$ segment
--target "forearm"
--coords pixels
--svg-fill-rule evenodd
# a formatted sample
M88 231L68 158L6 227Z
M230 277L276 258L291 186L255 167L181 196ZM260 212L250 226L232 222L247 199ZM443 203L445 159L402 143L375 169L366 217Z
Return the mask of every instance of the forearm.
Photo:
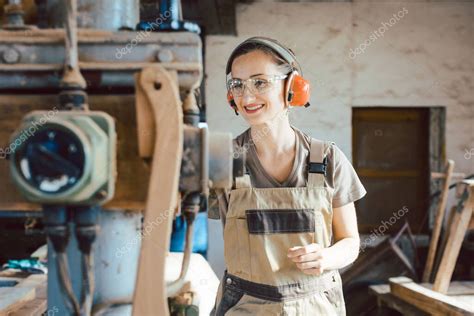
M340 269L354 262L358 256L360 243L358 231L354 204L350 203L334 209L333 226L333 235L336 241L331 247L325 248L320 244L314 243L304 246L297 246L288 249L288 256L292 261L296 263L297 267L305 273L310 274L318 275L324 271Z
M359 238L352 237L348 237L340 240L330 247L324 249L326 253L324 257L326 258L325 266L325 270L329 270L340 269L350 264L355 261L358 256L359 252L360 241Z

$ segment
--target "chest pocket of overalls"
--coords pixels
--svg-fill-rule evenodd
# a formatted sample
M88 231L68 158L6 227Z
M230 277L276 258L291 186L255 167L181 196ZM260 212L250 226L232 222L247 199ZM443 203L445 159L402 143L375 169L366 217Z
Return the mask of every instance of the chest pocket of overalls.
M276 189L257 189L256 194L279 196L286 203L270 203L264 207L245 210L245 216L249 240L252 281L275 285L294 282L304 276L293 261L287 257L288 249L295 246L304 246L313 243L317 243L324 247L329 246L330 228L325 224L331 222L332 212L323 201L327 201L327 193L323 190L309 190L305 188L280 188ZM270 202L275 199L265 199ZM321 198L314 196L319 194Z
M230 206L225 232L226 245L225 250L227 265L230 272L247 279L257 282L274 285L289 282L294 282L295 278L300 278L303 274L287 256L288 248L296 246L303 246L313 243L317 243L325 247L329 246L331 232L332 212L328 196L330 192L323 188L314 188L300 187L298 188L263 188L241 189L233 191L230 201ZM279 277L284 279L277 280L275 272L279 272Z

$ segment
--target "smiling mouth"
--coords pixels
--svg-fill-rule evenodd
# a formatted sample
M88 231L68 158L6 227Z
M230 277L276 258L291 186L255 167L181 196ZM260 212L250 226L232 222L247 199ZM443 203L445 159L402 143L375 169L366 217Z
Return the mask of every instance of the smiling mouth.
M260 105L244 106L244 107L247 113L254 113L258 111L265 106L263 105L265 104L258 104Z

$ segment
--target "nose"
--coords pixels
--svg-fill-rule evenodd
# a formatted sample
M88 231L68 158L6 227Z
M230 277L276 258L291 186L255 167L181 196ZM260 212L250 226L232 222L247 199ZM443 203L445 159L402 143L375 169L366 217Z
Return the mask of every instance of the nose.
M255 99L255 95L251 92L247 85L245 83L243 92L242 97L243 104L247 104L251 102L248 101L251 101Z
M254 99L255 97L256 96L252 93L247 85L247 83L245 83L244 86L244 91L242 93L242 99L249 98L249 97Z

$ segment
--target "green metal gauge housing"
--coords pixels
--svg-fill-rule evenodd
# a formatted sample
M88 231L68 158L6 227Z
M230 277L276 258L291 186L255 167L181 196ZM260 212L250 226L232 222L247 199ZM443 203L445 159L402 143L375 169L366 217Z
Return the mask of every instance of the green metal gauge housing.
M26 116L21 127L16 131L11 140L13 150L10 159L10 167L12 179L27 200L35 203L46 204L85 205L101 204L107 202L113 197L116 171L116 136L114 119L104 112L67 111L56 112L52 115L45 111L35 111Z

